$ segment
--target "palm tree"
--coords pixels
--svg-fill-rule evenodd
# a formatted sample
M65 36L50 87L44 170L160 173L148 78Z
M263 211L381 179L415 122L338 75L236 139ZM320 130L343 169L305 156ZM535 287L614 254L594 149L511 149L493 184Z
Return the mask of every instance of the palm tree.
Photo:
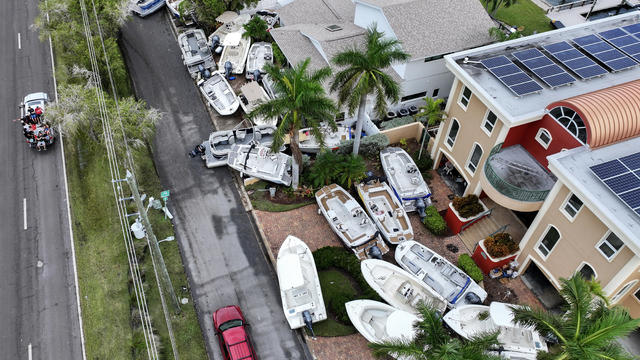
M292 188L297 190L299 183L299 172L302 161L302 156L299 146L299 130L304 127L310 127L311 133L320 144L324 144L324 134L321 123L325 123L334 131L338 130L334 119L337 109L334 103L326 94L322 84L331 74L331 70L327 67L311 72L307 71L311 59L307 58L292 68L282 69L272 65L268 65L265 70L274 82L274 90L278 96L274 99L258 105L247 117L251 119L257 117L272 118L280 116L281 120L274 135L274 139L271 148L273 152L278 152L288 135L293 158L292 169Z
M420 107L420 111L414 116L417 118L424 118L423 122L430 126L439 124L442 120L445 113L442 109L443 99L434 99L428 96L424 98L426 104Z
M537 356L539 360L553 359L562 360L593 360L597 359L610 360L630 360L635 358L624 351L622 347L616 342L616 338L623 337L640 326L640 319L632 320L626 310L617 306L609 308L607 299L600 287L599 283L585 280L581 275L575 275L569 279L561 279L561 286L560 294L567 303L564 314L554 314L541 309L533 309L529 307L522 307L514 308L514 321L520 324L534 327L541 335L557 339L558 345L551 347L549 353L542 353Z
M354 115L356 109L358 109L356 132L353 149L353 155L358 154L367 98L368 94L375 94L375 104L374 109L379 119L385 116L388 101L394 103L399 100L400 88L394 78L382 71L388 68L394 63L408 60L411 56L401 50L399 41L395 39L384 39L384 33L377 30L375 23L367 29L366 38L366 47L364 51L354 48L337 54L332 60L336 65L346 68L336 74L331 85L331 92L338 91L338 108L346 105L350 116Z
M489 35L494 39L499 42L502 42L522 37L522 34L518 31L510 32L507 34L501 29L497 27L493 27L489 29Z
M373 351L374 356L379 357L391 356L398 357L403 357L418 360L502 360L499 356L486 353L486 349L498 348L499 344L496 333L481 334L467 341L452 337L443 327L441 315L432 307L423 304L418 307L420 321L414 324L416 335L412 342L392 341L381 343L370 343L369 346Z
M491 17L495 17L497 11L501 6L507 8L513 5L518 1L516 0L483 0L481 1L485 3L485 7L490 13Z

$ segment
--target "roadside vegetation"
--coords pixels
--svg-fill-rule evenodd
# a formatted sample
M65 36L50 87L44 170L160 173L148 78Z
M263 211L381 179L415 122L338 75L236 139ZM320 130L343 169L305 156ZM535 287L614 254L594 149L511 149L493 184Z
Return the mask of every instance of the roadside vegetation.
M47 108L47 118L64 129L64 143L78 271L78 275L87 357L91 359L147 359L147 353L140 325L140 316L132 289L126 250L117 214L99 115L96 90L104 96L112 127L118 129L115 104L112 94L96 89L96 85L111 90L101 45L96 29L91 2L87 2L89 17L93 32L102 83L97 84L90 82L90 64L79 4L76 0L50 0L41 3L41 15L35 23L44 41L50 34L53 44L60 101ZM129 78L117 41L118 28L126 21L128 0L95 0L96 7L118 95L121 117L135 166L140 192L158 198L162 188L157 176L152 156L155 125L162 115L133 98ZM160 244L170 277L179 297L189 298L189 303L182 306L180 315L170 314L177 350L181 359L204 359L206 354L198 320L188 292L187 281L177 243L173 241ZM145 239L135 240L135 246L154 332L162 360L174 358L152 265ZM161 212L152 209L148 215L159 240L173 235L172 225ZM116 149L122 157L123 144L121 132L114 131ZM129 214L137 210L128 206ZM48 12L49 20L43 15Z
M519 33L525 36L537 33L545 32L553 29L550 23L550 19L546 17L545 12L531 0L481 0L487 10L491 16L511 26L521 29ZM497 34L491 34L495 37L498 36L497 41L509 40L512 38L504 37L504 38Z

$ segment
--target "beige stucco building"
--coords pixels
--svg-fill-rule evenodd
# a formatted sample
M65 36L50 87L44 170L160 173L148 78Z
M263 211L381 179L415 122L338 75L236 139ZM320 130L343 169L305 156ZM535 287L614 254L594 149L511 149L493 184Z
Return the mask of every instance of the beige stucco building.
M520 242L521 251L517 259L525 278L538 281L536 286L560 288L560 279L579 273L599 281L612 303L626 306L634 318L640 318L640 152L640 16L631 13L445 56L446 65L455 77L446 107L447 119L441 124L431 153L435 166L450 182L459 195L474 194L491 198L495 203L519 213L529 228Z

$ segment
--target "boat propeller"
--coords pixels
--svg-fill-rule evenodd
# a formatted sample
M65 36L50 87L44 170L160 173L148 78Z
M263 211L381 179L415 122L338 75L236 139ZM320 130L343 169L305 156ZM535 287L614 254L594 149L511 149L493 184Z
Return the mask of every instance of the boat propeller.
M315 334L312 327L312 317L309 311L307 310L306 310L302 312L302 314L303 320L306 326L309 330L311 333L313 339L315 340L316 338Z

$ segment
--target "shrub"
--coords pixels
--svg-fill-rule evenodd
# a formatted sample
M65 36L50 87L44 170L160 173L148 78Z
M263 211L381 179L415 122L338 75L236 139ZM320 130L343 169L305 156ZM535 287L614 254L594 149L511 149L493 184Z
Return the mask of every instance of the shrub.
M311 169L309 176L314 187L321 187L329 184L335 182L348 189L351 185L360 181L365 177L366 167L365 160L361 157L350 154L344 155L337 154L330 151L322 151L317 157Z
M381 150L385 148L389 145L389 140L386 135L380 133L378 134L362 137L359 150L359 154L365 157L369 158L373 158L378 157ZM347 140L341 142L337 151L338 153L343 154L351 154L353 149L353 140Z
M404 116L406 117L395 118L388 121L385 121L380 124L380 130L386 130L394 128L412 123L416 121L414 117L412 116Z
M426 216L423 221L423 223L430 232L435 235L444 235L448 230L447 224L443 218L439 213L433 204L425 209Z
M330 311L336 316L337 320L345 324L350 325L352 324L347 313L345 305L348 302L354 300L354 298L345 293L336 293L335 295L326 301Z
M453 206L460 216L464 218L469 218L474 216L484 211L484 207L480 203L478 197L472 194L464 197L455 197L453 201Z
M339 181L340 185L348 189L352 187L350 186L360 181L365 178L366 166L364 159L360 156L355 156L351 154L339 156L336 166L336 170L337 180Z
M287 62L286 58L279 47L276 42L272 42L272 48L274 59L276 63L282 66L284 66Z
M476 282L480 282L484 279L484 275L482 271L476 264L473 260L470 255L466 254L461 254L458 259L458 267L464 271L468 275Z
M315 161L311 167L310 174L311 181L314 187L320 187L331 184L337 175L336 167L337 159L340 156L330 151L322 151L317 156Z
M510 234L505 232L501 232L488 237L484 241L484 245L488 252L490 256L497 258L504 257L516 253L519 249L519 245L515 242Z
M425 147L422 152L420 159L419 158L418 160L419 150L415 152L414 153L412 157L414 161L421 172L425 172L432 169L433 165L433 161L430 156L428 152Z
M244 30L243 37L247 37L252 39L252 41L257 42L262 41L266 41L270 39L270 35L268 31L268 24L264 20L257 16L254 16L247 24L243 25Z
M348 273L356 282L360 291L359 299L370 299L378 301L382 301L378 294L371 288L362 275L361 271L360 262L354 254L339 247L331 247L327 246L319 249L313 252L314 260L318 271L326 270L332 268L338 268ZM356 299L350 299L344 302L347 302ZM326 302L331 300L325 299Z

